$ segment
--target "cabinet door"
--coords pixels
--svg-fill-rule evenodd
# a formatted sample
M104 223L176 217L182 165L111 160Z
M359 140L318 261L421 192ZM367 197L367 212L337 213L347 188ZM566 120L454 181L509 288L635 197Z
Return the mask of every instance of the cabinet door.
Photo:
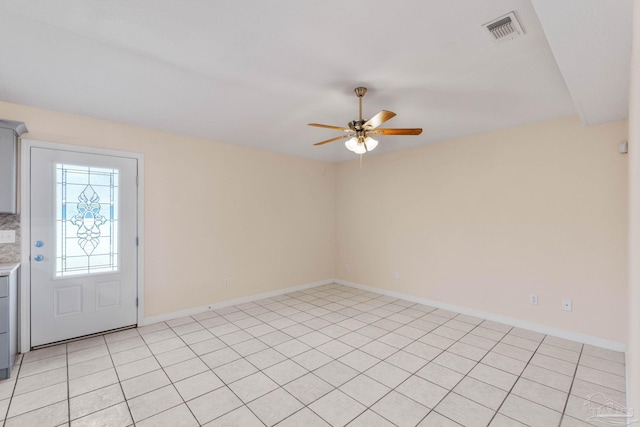
M0 299L0 333L4 333L9 331L9 297L4 297Z
M3 128L0 127L0 213L11 213L13 214L17 212L17 199L16 194L17 184L17 140L16 135L13 129Z

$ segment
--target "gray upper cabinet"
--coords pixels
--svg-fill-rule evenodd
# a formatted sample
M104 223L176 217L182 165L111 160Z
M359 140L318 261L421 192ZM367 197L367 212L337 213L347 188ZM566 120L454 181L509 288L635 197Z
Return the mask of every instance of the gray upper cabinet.
M17 161L18 157L18 137L22 134L27 131L25 124L20 122L5 120L0 120L0 213L10 213L15 214L17 211L17 175L18 165Z

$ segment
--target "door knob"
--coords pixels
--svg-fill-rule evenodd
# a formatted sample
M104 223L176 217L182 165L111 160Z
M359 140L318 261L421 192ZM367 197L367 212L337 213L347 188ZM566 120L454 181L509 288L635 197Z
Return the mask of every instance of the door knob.
M36 241L34 244L35 247L39 248L44 246L44 242L40 241Z
M43 261L44 260L44 256L40 255L36 255L34 258L34 261L39 262Z

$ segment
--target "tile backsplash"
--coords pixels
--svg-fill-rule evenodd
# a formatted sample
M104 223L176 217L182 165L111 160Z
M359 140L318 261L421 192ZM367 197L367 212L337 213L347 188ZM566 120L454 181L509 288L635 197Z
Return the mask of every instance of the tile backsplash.
M0 243L0 263L15 263L20 261L21 236L20 227L20 215L16 214L0 214L0 230L16 230L16 242L10 244Z

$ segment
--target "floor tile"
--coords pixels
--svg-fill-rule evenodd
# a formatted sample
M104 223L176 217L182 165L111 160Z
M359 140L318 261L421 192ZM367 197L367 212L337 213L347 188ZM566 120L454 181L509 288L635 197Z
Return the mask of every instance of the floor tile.
M248 356L252 354L269 348L267 345L257 339L253 338L239 343L231 346L237 353L244 357Z
M447 351L458 355L475 361L479 361L487 354L487 350L471 345L461 342L457 342L447 349Z
M474 360L463 357L448 351L444 351L431 362L448 368L452 370L466 375L471 369L476 366L477 362Z
M435 411L444 416L467 427L475 427L486 426L494 415L494 411L488 408L459 395L455 393L450 393L436 406Z
M73 420L90 414L114 405L125 400L121 388L119 384L115 384L74 397L69 400L70 415L70 419Z
M465 377L454 389L453 391L458 394L495 411L497 410L504 400L508 392L470 377Z
M492 427L527 427L526 424L521 423L517 421L502 414L498 413L494 417L489 426Z
M448 390L424 379L416 376L412 376L396 388L396 391L431 409L435 407L447 394Z
M512 394L510 394L506 399L499 411L501 413L507 416L523 423L529 426L536 427L547 427L553 425L558 425L561 416L560 412L557 412L531 401Z
M158 363L154 357L148 357L150 358L141 359L137 361L123 365L117 366L116 369L120 382L146 373L162 368Z
M236 360L221 366L214 368L213 371L219 378L227 384L231 383L254 373L257 372L257 368L245 359L238 359Z
M67 370L69 379L73 379L77 378L97 372L105 370L113 367L114 365L111 357L106 356L95 359L68 366L68 370Z
M302 427L300 426L309 427L329 427L331 426L316 414L307 408L304 408L285 419L281 422L276 425L279 427Z
M201 360L210 367L208 368L214 369L220 366L224 365L233 361L242 358L239 354L229 347L226 347L219 350L214 351L201 356Z
M264 373L279 385L283 385L306 374L308 371L304 368L291 360L287 359L277 364L263 370Z
M262 372L257 372L237 381L229 385L229 388L245 403L252 401L278 388L278 384L268 377Z
M190 349L199 356L202 356L209 353L225 348L227 345L217 338L215 337L208 339L189 345Z
M591 368L584 366L579 366L576 372L575 377L582 380L616 390L622 392L626 392L625 378L617 375Z
M67 368L65 367L60 368L25 377L20 376L15 383L15 390L9 389L8 392L9 392L8 397L3 391L3 398L10 397L12 392L15 396L60 383L67 382ZM8 384L13 384L13 382Z
M519 378L513 388L511 393L559 412L563 412L567 398L567 393L555 389L529 380L524 378Z
M327 355L335 359L336 359L354 350L352 347L340 341L334 340L328 342L317 347L317 351L318 350Z
M164 368L165 372L172 382L177 382L181 380L206 371L210 369L198 358L193 358Z
M264 369L274 365L286 359L286 357L271 348L269 348L253 354L246 357L247 360L259 369Z
M19 375L20 377L24 377L41 373L51 370L67 366L66 354L56 356L50 357L31 362L25 363L22 364Z
M358 371L338 361L333 361L315 370L314 374L335 387L338 387L357 375L358 375Z
M357 349L339 358L338 361L358 371L358 372L362 372L370 368L381 361L379 359L364 352Z
M211 371L206 371L204 372L177 382L173 384L184 401L188 401L212 391L223 386L223 382Z
M338 390L334 390L316 401L309 405L309 408L333 426L344 426L359 415L366 410L366 407L342 392Z
M430 409L403 395L395 391L391 391L371 407L372 410L398 426L403 427L415 426L418 422L426 416Z
M424 426L548 426L583 427L595 408L609 401L626 403L624 354L429 306L335 284L329 284L274 297L208 311L152 325L79 340L19 355L12 378L0 382L0 421L7 415L6 426L107 425L129 427L135 421L138 426L227 426L239 425L326 426L330 425L371 426L413 425Z
M8 418L5 423L5 427L23 427L27 426L50 427L54 427L68 423L69 419L68 401L66 400L28 412L22 414L14 417Z
M419 425L418 423L418 427L460 427L461 425L442 415L432 410Z
M579 365L595 369L613 374L620 376L626 376L625 364L583 354L581 355Z
M206 427L229 427L233 426L252 427L264 427L264 425L246 406L242 406L206 424Z
M62 401L66 401L68 397L66 383L60 383L19 395L13 398L8 409L7 418L11 418L21 414L53 404Z
M141 347L137 347L129 350L116 353L111 355L111 361L109 358L105 358L109 363L116 367L122 365L126 364L153 356L153 355L149 348L146 345ZM76 369L80 365L75 365L69 369L71 373L71 368Z
M349 427L370 427L374 426L379 427L394 427L394 424L384 418L371 410L367 410L356 418L356 419L349 423Z
M110 385L118 383L118 377L114 368L111 368L106 370L75 379L69 381L68 385L69 393L69 397L73 397Z
M282 388L279 388L249 403L248 405L252 412L257 415L259 419L269 426L276 424L299 410L304 406L301 403Z
M150 417L171 408L183 403L182 399L172 384L161 388L131 399L128 402L134 421L137 422Z
M122 402L80 418L76 419L71 422L71 427L96 427L100 426L111 427L124 427L131 426L133 423L127 404Z
M103 344L99 346L82 349L77 351L68 353L67 358L67 363L71 365L109 355L109 351L103 339L102 340Z
M469 376L476 379L495 386L505 391L509 391L517 379L517 376L495 368L480 363L470 371Z
M163 370L159 369L136 377L131 378L120 383L126 398L130 399L157 389L161 388L170 384L170 380L169 379Z
M482 363L510 373L516 375L520 375L524 369L527 363L521 361L492 351L488 353L482 360Z
M448 390L450 390L465 376L460 373L433 362L431 362L423 368L418 371L415 375L432 382Z
M583 354L601 358L604 359L620 363L625 363L625 355L624 353L598 347L593 346L586 343L583 348Z
M228 387L224 386L211 392L187 402L189 408L200 424L205 424L241 406L242 402L238 398Z
M568 392L572 385L573 377L560 374L550 370L533 365L528 365L521 375L524 378L552 387L558 390Z
M372 405L392 390L388 387L366 375L359 375L341 386L340 390L359 402L368 407Z
M296 356L292 358L293 361L310 371L314 370L332 361L333 359L325 354L315 349L313 349L306 352Z

